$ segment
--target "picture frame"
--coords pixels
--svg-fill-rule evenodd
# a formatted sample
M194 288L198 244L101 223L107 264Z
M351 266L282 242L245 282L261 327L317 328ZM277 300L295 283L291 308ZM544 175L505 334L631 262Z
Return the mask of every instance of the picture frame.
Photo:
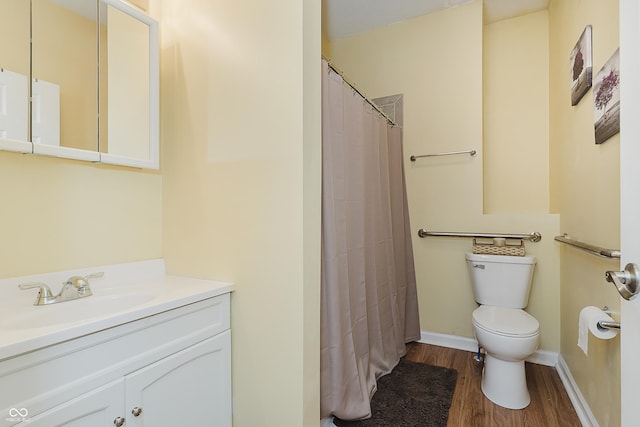
M620 79L619 50L618 48L596 75L594 79L593 93L594 105L594 120L595 144L601 144L616 134L620 132Z
M571 52L570 57L571 98L571 105L576 106L592 85L592 29L591 25L587 25L581 35Z

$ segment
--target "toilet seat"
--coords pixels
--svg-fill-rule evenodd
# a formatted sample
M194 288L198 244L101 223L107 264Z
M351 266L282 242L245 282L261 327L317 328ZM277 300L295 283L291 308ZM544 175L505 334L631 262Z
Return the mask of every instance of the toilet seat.
M474 325L490 333L496 334L508 337L516 337L520 338L531 337L539 334L539 324L536 318L521 309L499 307L482 305L472 313L472 320Z

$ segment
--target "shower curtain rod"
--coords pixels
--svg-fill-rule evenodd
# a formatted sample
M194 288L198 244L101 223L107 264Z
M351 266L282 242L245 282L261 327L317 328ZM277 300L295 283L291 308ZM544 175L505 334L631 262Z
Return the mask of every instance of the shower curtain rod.
M327 61L328 67L341 77L346 84L350 87L357 93L370 105L378 112L393 126L399 126L391 119L373 102L360 91L356 86L346 79L343 72L335 67L327 57L321 56L321 58Z

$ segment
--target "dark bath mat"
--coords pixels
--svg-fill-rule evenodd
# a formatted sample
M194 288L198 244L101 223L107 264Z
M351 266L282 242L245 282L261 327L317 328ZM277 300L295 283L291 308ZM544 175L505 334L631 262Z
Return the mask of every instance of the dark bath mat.
M419 363L402 359L392 372L378 379L377 389L371 401L372 417L366 420L348 421L335 418L334 425L342 427L446 427L448 414L456 384L457 374L456 370Z

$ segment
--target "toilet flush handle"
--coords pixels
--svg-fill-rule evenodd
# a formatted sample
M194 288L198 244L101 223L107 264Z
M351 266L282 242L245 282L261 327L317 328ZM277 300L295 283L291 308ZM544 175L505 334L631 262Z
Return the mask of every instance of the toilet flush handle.
M485 265L483 264L479 264L473 263L475 264L472 264L473 269L474 268L485 269Z

